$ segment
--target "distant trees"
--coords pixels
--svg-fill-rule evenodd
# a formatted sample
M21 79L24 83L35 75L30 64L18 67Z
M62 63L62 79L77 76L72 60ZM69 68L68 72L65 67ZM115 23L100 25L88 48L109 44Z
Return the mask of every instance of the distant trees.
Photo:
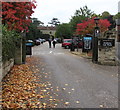
M107 19L110 23L111 25L108 27L109 29L110 30L114 28L115 28L116 24L113 14L112 16L108 11L105 11L101 14L100 19Z
M59 36L66 36L70 38L71 38L72 35L76 35L76 31L78 35L93 34L93 32L95 25L93 18L95 17L99 17L100 18L100 22L99 27L100 25L101 32L103 32L108 29L111 30L115 28L116 24L115 20L116 18L120 18L120 13L116 14L115 16L110 14L108 11L104 11L104 12L98 15L94 13L95 12L91 10L86 6L82 6L84 7L80 7L80 9L76 10L73 16L71 16L70 22L66 25L64 25L64 23L57 28L56 36L58 37ZM64 30L65 29L67 30Z
M92 19L88 19L87 21L83 21L82 23L77 24L76 34L80 35L93 34L93 31L95 30L93 30L95 26L94 20L94 16ZM107 30L110 25L109 21L106 19L102 20L104 19L100 19L99 24L99 25L101 32L103 32Z
M59 38L61 37L64 38L70 38L72 36L71 27L70 29L70 24L66 23L64 23L59 25L58 24L55 36Z
M100 18L102 19L106 19L111 15L108 11L105 11L101 14Z
M59 22L58 18L53 18L50 23L49 21L48 24L50 24L54 26L56 26L60 24L60 20Z
M120 12L118 12L114 17L114 19L120 19Z
M71 26L72 32L75 32L76 28L76 26L78 23L82 23L83 20L88 20L86 19L90 18L95 15L95 13L89 9L87 8L89 7L85 6L83 7L78 10L77 9L74 15L74 16L71 17L70 22L69 22Z
M42 24L44 23L40 21L36 18L32 18L31 21L33 22L31 22L29 27L28 28L28 32L26 34L26 39L31 39L32 40L42 37L42 33L37 27Z

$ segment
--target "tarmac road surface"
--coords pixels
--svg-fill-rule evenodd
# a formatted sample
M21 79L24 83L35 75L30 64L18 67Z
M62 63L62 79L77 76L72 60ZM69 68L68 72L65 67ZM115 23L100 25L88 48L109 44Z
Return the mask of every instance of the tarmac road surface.
M41 61L45 63L45 66L41 68L39 64L38 66L42 72L47 72L49 75L49 79L48 79L51 83L54 89L58 88L57 89L58 98L60 99L60 103L57 106L57 108L117 108L118 106L118 67L116 66L105 66L101 65L93 64L90 59L86 59L79 56L74 55L70 53L69 49L63 49L60 44L56 44L56 48L48 48L48 42L47 42L42 45L33 47L33 56L41 59Z

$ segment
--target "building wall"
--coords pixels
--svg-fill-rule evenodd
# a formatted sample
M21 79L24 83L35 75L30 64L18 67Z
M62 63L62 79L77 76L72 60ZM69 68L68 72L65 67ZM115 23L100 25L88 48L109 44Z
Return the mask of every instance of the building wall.
M47 26L41 26L37 28L41 30L40 31L44 34L48 34L54 36L55 36L56 31L56 27L50 26L51 27Z
M42 30L40 31L44 34L50 34L50 35L55 36L55 34L56 30ZM51 34L49 33L51 32Z

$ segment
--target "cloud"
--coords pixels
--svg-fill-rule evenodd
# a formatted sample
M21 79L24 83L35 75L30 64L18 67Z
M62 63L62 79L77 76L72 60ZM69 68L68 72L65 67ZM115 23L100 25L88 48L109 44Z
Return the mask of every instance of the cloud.
M112 14L116 14L118 11L118 1L120 0L37 0L38 4L37 9L36 7L35 12L32 16L37 18L46 24L51 20L52 20L53 17L57 17L60 21L61 22L69 22L69 18L70 19L73 14L74 16L75 11L81 7L85 6L86 4L90 10L91 8L91 11L93 11L97 14L101 14L102 12L107 11L111 13Z

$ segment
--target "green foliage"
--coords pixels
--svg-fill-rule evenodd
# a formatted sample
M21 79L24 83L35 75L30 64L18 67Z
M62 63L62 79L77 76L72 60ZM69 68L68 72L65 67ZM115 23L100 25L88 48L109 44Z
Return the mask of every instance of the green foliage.
M71 29L69 24L65 23L58 25L57 28L55 36L59 38L70 38L72 35Z
M93 12L89 9L87 8L89 7L85 6L83 7L78 10L76 10L75 15L76 16L85 16L83 17L91 18L91 16L95 13Z
M36 18L32 18L32 22L28 28L29 28L29 31L26 35L26 39L29 40L29 39L34 40L41 37L42 36L42 32L38 29L37 28L40 24L44 24Z
M118 12L114 17L114 19L120 19L120 12Z
M3 26L2 29L2 58L3 62L9 60L10 58L14 58L15 55L16 45L19 45L19 40L17 39L20 39L20 35L14 31L9 31L7 30L7 26Z
M82 23L82 21L87 20L87 19L92 17L95 16L95 13L93 12L89 9L87 8L89 7L85 6L83 7L78 10L77 9L74 15L74 16L71 17L70 22L72 32L74 33L76 29L78 23Z
M83 23L81 22L87 18L83 16L73 16L71 20L70 21L70 26L73 33L74 33L74 32L76 29L78 23Z
M103 19L107 19L110 15L111 14L107 11L104 11L101 16L100 18Z
M54 26L58 26L60 24L60 20L59 22L58 18L53 18L50 23L49 21L48 23Z

